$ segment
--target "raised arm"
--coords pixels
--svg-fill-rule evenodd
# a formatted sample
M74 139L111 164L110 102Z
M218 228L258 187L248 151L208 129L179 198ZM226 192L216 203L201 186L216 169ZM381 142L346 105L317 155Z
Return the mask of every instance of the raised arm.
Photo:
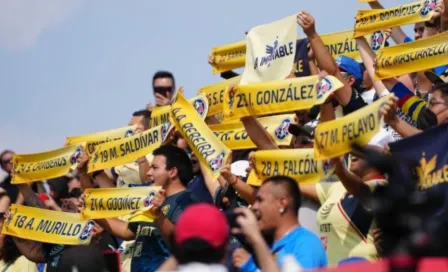
M297 16L297 20L298 24L302 27L304 32L307 36L312 50L313 50L317 63L319 69L324 70L329 74L334 76L344 83L343 87L334 93L335 97L342 106L346 106L350 101L352 94L352 88L348 84L341 74L339 69L330 53L326 48L323 42L320 37L317 33L315 29L315 21L313 17L307 11L301 11Z
M443 0L438 0L435 9L434 7L434 12L432 18L428 21L425 24L424 32L423 33L422 38L425 38L438 34L441 27L441 17L443 13L444 15L445 9L445 4Z

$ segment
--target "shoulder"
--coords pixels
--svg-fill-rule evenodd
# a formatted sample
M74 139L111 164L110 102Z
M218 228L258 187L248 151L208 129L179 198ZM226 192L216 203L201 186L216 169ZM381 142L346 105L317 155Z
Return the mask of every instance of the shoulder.
M195 194L188 190L186 190L177 196L176 196L174 200L174 204L180 208L184 208L191 204L198 203L199 201Z

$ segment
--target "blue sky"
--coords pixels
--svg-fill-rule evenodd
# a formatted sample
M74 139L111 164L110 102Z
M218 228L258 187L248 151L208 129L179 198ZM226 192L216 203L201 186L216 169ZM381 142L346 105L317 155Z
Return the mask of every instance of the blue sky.
M244 32L252 27L282 18L304 9L312 13L316 19L317 31L323 34L352 28L357 9L368 8L367 4L360 3L356 0L282 1L242 0L215 1L195 0L185 1L109 0L0 0L0 89L1 95L0 136L0 149L9 148L19 153L35 153L61 147L66 136L97 132L126 125L133 111L143 108L148 102L153 102L151 80L155 70L164 69L174 72L178 86L183 85L188 98L193 96L200 87L220 80L219 75L213 75L207 61L207 57L212 47L244 39ZM410 2L401 0L382 1L387 7Z

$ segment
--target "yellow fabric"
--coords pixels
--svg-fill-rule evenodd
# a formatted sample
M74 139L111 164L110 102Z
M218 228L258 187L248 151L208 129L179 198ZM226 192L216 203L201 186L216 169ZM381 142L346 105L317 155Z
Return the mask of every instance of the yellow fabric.
M381 30L388 29L399 26L404 25L412 24L429 20L432 16L434 7L437 0L422 0L420 1L414 2L407 4L386 9L381 9L359 10L356 16L356 20L354 32L354 37L360 37L370 33Z
M13 155L13 171L12 184L30 183L31 182L55 178L66 175L72 170L76 168L77 164L76 160L81 153L81 144L77 144L53 150L46 152L30 154L17 154Z
M252 185L250 186L260 187L262 184L262 180L259 179L254 169L252 169L249 174L249 175L247 179L247 184Z
M448 64L448 32L443 32L443 33L412 42L384 48L378 52L376 73L375 75L376 79L384 79L415 72L432 69L432 68Z
M181 93L178 93L175 98L172 105L171 105L173 121L176 128L182 135L191 149L202 163L207 166L207 170L209 171L211 176L215 179L220 175L220 170L224 167L231 152L214 134L194 109L192 105L185 99Z
M213 73L215 74L231 70L238 68L244 67L245 62L246 48L246 41L240 41L238 42L213 48L211 52Z
M150 122L149 127L151 128L156 127L166 122L170 122L170 112L171 108L169 104L168 106L156 107L154 108L151 114ZM200 93L199 95L195 97L188 100L194 107L201 117L203 119L205 119L207 115L209 106L207 98L205 94ZM176 93L182 93L182 88Z
M113 218L125 215L145 207L149 206L152 199L160 188L155 186L144 186L146 187L122 188L109 188L87 189L85 191L85 204L81 214L85 219L92 219Z
M88 172L90 173L96 171L121 165L134 161L141 157L145 156L160 146L166 139L173 127L170 122L166 122L161 125L147 130L130 137L115 141L98 145L96 147L94 153L89 154L90 159L88 166Z
M136 128L135 124L134 126L128 126L111 130L90 134L75 136L70 136L66 137L66 146L76 144L83 143L85 142L86 149L91 153L95 152L94 151L94 147L99 144L117 140L127 137L132 136Z
M318 76L311 76L307 77L292 78L268 82L243 85L238 85L234 90L233 97L229 91L224 96L224 115L226 120L233 120L248 116L257 116L297 111L297 110L308 109L317 104L322 104L331 93L343 86L343 84L333 76L328 76L320 81Z
M208 110L207 116L212 116L217 114L222 113L223 109L224 93L225 89L233 85L238 85L241 79L241 75L233 78L209 85L202 88L198 91L198 94L204 93L207 96L208 100L209 109Z
M257 83L262 82L283 79L287 77L291 72L293 67L296 50L297 28L296 15L292 15L268 24L257 26L251 29L246 36L246 55L245 68L241 80L241 84Z
M341 31L343 32L332 33L321 35L321 38L326 47L335 59L339 55L344 55L352 58L359 61L361 60L361 58L356 41L353 37L354 30ZM376 51L384 47L386 41L386 37L382 31L377 31L377 32L364 36L368 42L373 50Z
M261 150L255 152L254 159L255 172L257 175L259 180L264 181L269 177L282 175L290 177L296 180L300 184L314 184L330 176L334 171L334 167L329 160L325 161L318 161L314 160L314 150L311 148L307 149L292 149L270 150Z
M85 220L81 218L81 214L54 211L23 206L22 205L12 204L10 217L6 220L3 226L2 233L8 235L30 240L48 243L71 245L84 245L90 243L91 236L91 232L95 223L90 220Z
M346 258L353 257L362 257L370 260L374 260L378 258L377 252L373 242L372 231L377 227L374 220L371 226L366 237L356 229L356 224L349 222L349 216L346 215L341 205L341 201L347 192L341 182L324 182L316 184L316 190L321 206L318 210L316 218L320 234L321 240L324 244L327 254L329 266L336 266L338 262ZM384 183L384 180L372 180L367 183L372 191L374 190L379 183Z
M224 124L212 125L208 126L218 138L221 141L230 149L234 150L249 149L256 148L256 146L249 137L245 128L241 122ZM272 137L277 145L278 146L289 146L291 142L292 136L288 131L289 125L294 122L294 114L286 114L282 115L271 116L257 119L260 123Z
M5 272L36 272L38 271L36 263L30 261L24 256L20 256L20 257L16 259L16 261L12 264L5 270L3 270L7 267L6 263L2 260L0 262L0 271Z
M381 125L381 121L380 110L383 104L393 95L391 94L381 98L374 102L341 118L321 123L318 124L315 130L315 145L314 143L315 157L317 160L328 159L343 155L350 152L354 143L365 146L374 135L379 132Z

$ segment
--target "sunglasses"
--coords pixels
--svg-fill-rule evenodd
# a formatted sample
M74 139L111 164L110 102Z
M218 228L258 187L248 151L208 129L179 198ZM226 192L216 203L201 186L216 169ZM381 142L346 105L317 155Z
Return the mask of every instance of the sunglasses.
M4 165L12 162L12 159L8 159L6 160L2 160L1 163L2 164Z
M165 94L167 92L172 92L173 87L171 86L167 87L154 87L154 92L157 93Z

